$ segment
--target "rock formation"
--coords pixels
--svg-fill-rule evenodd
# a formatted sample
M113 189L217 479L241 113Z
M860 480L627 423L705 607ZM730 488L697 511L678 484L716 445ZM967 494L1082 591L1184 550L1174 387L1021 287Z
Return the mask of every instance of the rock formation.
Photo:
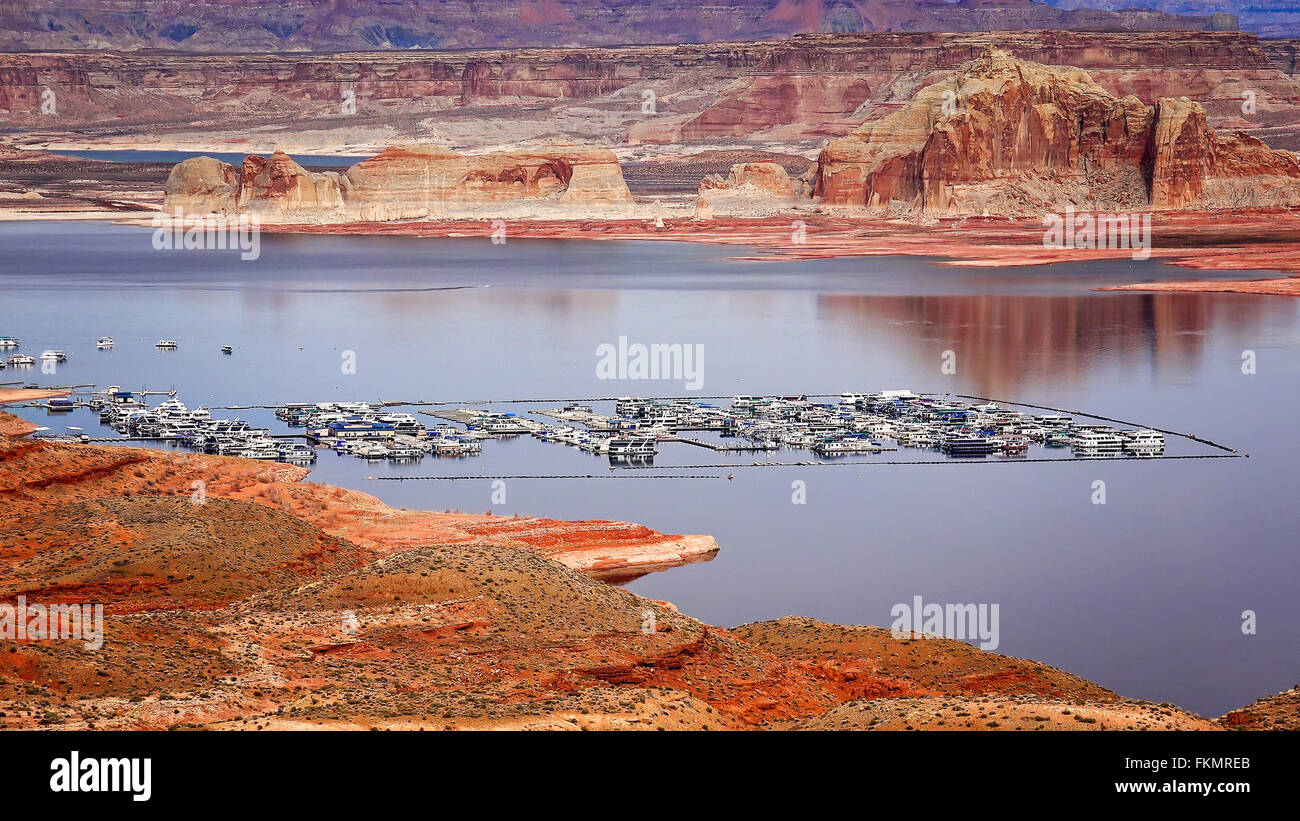
M284 51L253 56L130 52L0 53L0 113L13 141L23 144L255 153L265 138L290 154L335 153L370 154L402 140L478 146L486 140L503 145L556 135L591 144L759 140L771 144L842 136L907 99L937 71L953 70L977 56L990 41L1026 60L1085 68L1098 84L1120 98L1132 93L1149 106L1162 96L1187 96L1203 101L1213 127L1254 129L1275 148L1300 148L1300 80L1295 79L1295 47L1237 32L1182 32L1175 38L1160 32L985 32L973 33L808 34L777 42L461 51L408 50L351 54L312 54ZM43 113L45 94L57 88L57 117ZM1255 94L1255 114L1243 115L1242 95ZM656 95L652 114L642 110L647 91ZM111 125L111 130L83 131L90 124ZM349 92L354 109L343 106Z
M233 166L211 157L195 157L180 163L172 169L165 186L166 197L165 204L169 212L180 209L185 213L198 215L213 214L225 215L234 213L237 208L239 176Z
M189 159L176 166L168 180L164 210L171 212L178 207L190 214L249 213L274 222L377 222L431 217L564 216L622 215L633 202L614 155L607 150L555 144L536 149L480 155L461 154L438 145L395 146L343 172L310 173L280 151L268 158L248 156L236 181L233 167L208 157Z
M1162 209L1300 205L1300 163L1292 153L1273 150L1241 131L1222 137L1208 129L1204 108L1186 98L1161 100L1147 107L1136 96L1115 97L1080 69L1048 66L1019 59L992 47L951 76L923 88L901 108L826 144L811 175L812 193L827 205L922 214L1039 214L1072 206L1094 210Z
M1204 108L1184 97L1177 99L1162 99L1157 103L1149 151L1153 161L1151 176L1151 203L1158 208L1252 207L1300 204L1300 157L1290 152L1272 150L1259 140L1239 131L1219 135L1208 128Z
M449 48L543 46L559 41L576 44L693 43L711 40L770 39L798 32L843 31L986 31L992 29L1209 29L1211 20L1193 4L1179 16L1152 11L1101 11L1090 9L1059 9L1035 0L871 0L840 3L827 0L717 0L703 8L693 0L659 0L653 4L631 0L502 0L488 4L457 0L441 0L433 16L424 4L371 0L321 3L304 0L223 0L219 2L160 3L155 0L104 0L70 4L56 0L13 0L0 8L0 46L7 50L26 49L145 48L202 52L406 50Z
M699 186L695 218L703 219L710 218L715 214L722 216L764 216L789 209L797 203L796 190L784 167L775 162L735 163L727 177L715 174L704 177Z
M307 171L281 151L275 151L270 158L247 156L243 164L238 191L237 207L240 212L256 213L265 218L276 219L301 214L337 212L343 207L340 178L336 172L314 173Z

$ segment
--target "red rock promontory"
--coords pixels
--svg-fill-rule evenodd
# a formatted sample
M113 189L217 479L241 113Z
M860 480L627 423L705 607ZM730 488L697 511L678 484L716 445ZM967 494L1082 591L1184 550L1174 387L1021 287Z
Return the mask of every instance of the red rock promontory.
M1060 211L1069 205L1096 211L1114 210L1292 206L1300 204L1300 160L1290 152L1273 150L1241 131L1222 137L1209 129L1203 106L1186 98L1164 98L1147 107L1136 96L1115 97L1081 69L1049 66L1020 59L991 46L952 75L922 88L901 108L827 144L812 175L812 195L829 205L861 209L938 215L1037 214Z

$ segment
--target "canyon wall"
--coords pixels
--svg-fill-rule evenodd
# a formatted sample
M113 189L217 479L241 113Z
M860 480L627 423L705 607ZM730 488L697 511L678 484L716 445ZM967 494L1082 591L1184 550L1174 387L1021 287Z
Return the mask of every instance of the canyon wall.
M1186 75L1225 72L1267 80L1287 80L1278 69L1289 64L1284 53L1265 49L1254 36L1233 32L1206 32L1172 37L1167 33L1041 31L920 34L804 35L780 42L605 48L307 54L189 55L126 52L0 53L0 112L10 124L49 129L63 129L100 123L120 129L135 123L261 122L284 118L319 117L318 128L347 123L356 117L446 113L452 109L527 101L558 104L584 100L616 101L639 113L642 101L639 93L621 99L630 90L655 90L659 116L700 115L681 129L685 140L752 133L772 124L831 121L851 115L868 95L898 79L915 84L928 72L957 68L991 43L1032 61L1124 74L1127 81L1162 94L1192 94ZM712 85L723 89L718 99L703 99L705 111L672 98ZM55 111L41 108L48 91L54 93ZM347 114L343 104L348 92L356 110ZM1196 80L1212 97L1215 82Z
M186 216L252 214L270 222L376 222L433 217L498 217L626 215L633 202L613 153L606 150L554 144L523 151L468 156L437 145L395 146L342 172L309 172L282 152L246 158L238 175L232 166L209 157L192 158L176 165L167 182L164 210L170 214L180 207Z
M1204 107L1186 98L1165 98L1148 107L1134 96L1115 97L1081 69L1046 66L991 48L950 76L924 87L901 108L825 145L810 176L811 192L826 205L914 214L1037 214L1060 211L1067 205L1092 210L1109 210L1300 206L1300 162L1295 154L1274 150L1240 131L1221 137L1209 128Z
M445 0L435 5L374 0L287 0L198 0L181 4L167 0L8 0L0 10L0 46L7 50L100 49L159 49L195 52L328 51L367 49L457 49L491 47L581 46L635 43L691 43L781 37L807 32L922 31L983 31L993 29L1209 29L1214 23L1194 7L1176 15L1155 11L1064 9L1031 0L714 0L705 6L690 0L657 0L653 4L631 0L501 0L487 4L461 0Z

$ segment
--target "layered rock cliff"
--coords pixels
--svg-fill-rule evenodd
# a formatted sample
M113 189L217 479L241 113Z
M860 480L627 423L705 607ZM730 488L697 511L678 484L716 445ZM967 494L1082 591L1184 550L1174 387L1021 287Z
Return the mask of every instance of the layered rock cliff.
M168 178L164 208L169 213L180 207L188 215L249 213L274 222L375 222L432 217L556 216L623 215L633 202L614 155L607 150L563 145L472 156L434 145L395 146L342 172L309 172L281 151L268 158L248 156L238 176L232 166L205 156L178 163Z
M0 54L0 115L11 125L38 129L41 134L98 123L111 126L115 134L161 124L211 140L214 127L228 127L247 144L251 125L310 118L314 129L351 129L376 120L408 128L410 115L425 114L439 130L457 128L447 112L480 106L477 116L500 124L533 119L542 111L594 100L605 113L624 113L608 123L584 108L580 128L584 140L630 135L633 141L701 140L752 135L779 126L803 126L816 136L826 136L865 104L887 105L908 97L929 71L956 69L992 42L1026 60L1087 68L1099 84L1120 95L1134 93L1150 105L1159 96L1191 96L1224 103L1213 115L1239 117L1242 88L1257 91L1261 125L1294 122L1300 86L1280 70L1291 63L1271 45L1268 54L1255 37L1239 33L1187 32L1176 37L1154 32L1005 32L808 35L781 42L606 48L244 55L96 52ZM478 121L458 142L477 145L485 131ZM573 124L557 117L542 133L563 133ZM641 110L645 90L657 95L653 115ZM494 105L519 99L537 106L526 111ZM55 114L45 113L46 92L54 92ZM353 114L343 108L346 93L353 95Z
M1081 69L1053 67L1016 58L991 46L983 54L943 80L924 87L901 108L826 144L811 175L811 193L827 205L926 214L1037 214L1071 205L1095 210L1160 209L1300 205L1300 165L1295 154L1273 150L1241 131L1222 137L1209 129L1203 107L1187 98L1161 99L1149 107L1134 96L1115 97Z
M1059 9L1034 0L714 0L705 6L691 0L657 0L651 4L634 0L499 0L493 3L447 0L434 4L380 0L279 0L228 0L178 3L159 0L8 0L0 9L0 46L11 50L109 48L147 48L201 52L405 50L451 48L701 42L787 36L799 32L918 31L985 31L992 28L1065 29L1206 29L1211 20L1195 8L1179 10L1185 17L1153 11L1102 11L1091 9Z

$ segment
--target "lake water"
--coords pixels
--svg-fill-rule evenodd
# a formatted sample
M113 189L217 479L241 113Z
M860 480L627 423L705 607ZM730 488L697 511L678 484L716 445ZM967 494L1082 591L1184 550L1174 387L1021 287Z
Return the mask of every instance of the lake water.
M680 471L726 478L664 480L510 479L506 504L493 504L490 480L369 482L371 475L609 474L602 458L526 437L488 443L482 457L393 466L322 453L312 479L364 490L396 506L636 521L666 532L712 534L722 547L716 560L649 575L629 587L721 626L797 613L835 622L889 625L893 604L913 601L999 604L1001 653L1041 660L1129 695L1216 715L1300 681L1300 519L1295 412L1300 383L1300 300L1246 295L1099 293L1092 286L1189 275L1154 262L1113 262L1016 269L965 269L909 258L762 262L729 260L744 249L685 244L519 240L263 236L261 259L245 262L229 251L153 251L148 229L100 224L0 224L0 333L22 337L25 353L63 347L71 357L56 373L0 371L0 380L176 390L189 405L330 400L486 400L688 395L681 383L598 380L595 348L618 340L703 345L703 395L817 393L904 387L977 395L1082 410L1204 436L1251 454L1245 459L902 466L854 465L754 468L751 458L665 444L656 465L733 462L737 467ZM86 412L52 418L40 409L20 409L33 422L107 432ZM1257 614L1258 634L1241 632L1246 609ZM806 483L806 504L791 503L794 481ZM941 373L944 351L955 354L956 374ZM117 338L113 351L94 350L100 334ZM223 413L272 422L266 410ZM176 352L155 350L159 337L179 340ZM1244 351L1253 351L1257 373L1242 373ZM353 351L357 373L344 375L340 362ZM1106 504L1093 504L1097 480L1105 482ZM807 453L770 456L793 462Z

